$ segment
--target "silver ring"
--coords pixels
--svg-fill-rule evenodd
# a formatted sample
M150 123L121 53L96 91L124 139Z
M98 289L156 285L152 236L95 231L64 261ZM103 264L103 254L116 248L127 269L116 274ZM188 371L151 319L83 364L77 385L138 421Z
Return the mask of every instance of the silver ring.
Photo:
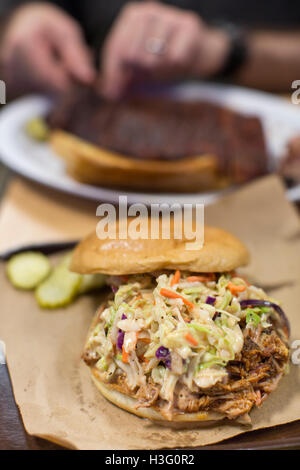
M165 53L167 44L166 40L163 39L158 37L149 37L146 42L145 47L146 51L152 54L158 55L162 55Z

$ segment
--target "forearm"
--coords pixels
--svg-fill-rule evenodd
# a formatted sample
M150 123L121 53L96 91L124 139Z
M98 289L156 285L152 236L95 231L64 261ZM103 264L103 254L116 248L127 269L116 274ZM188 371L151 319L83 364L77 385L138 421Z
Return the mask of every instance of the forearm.
M300 79L300 32L285 32L257 31L249 34L249 40L248 45L249 49L248 58L246 62L236 75L235 82L241 85L263 89L268 91L279 92L289 91L293 80Z

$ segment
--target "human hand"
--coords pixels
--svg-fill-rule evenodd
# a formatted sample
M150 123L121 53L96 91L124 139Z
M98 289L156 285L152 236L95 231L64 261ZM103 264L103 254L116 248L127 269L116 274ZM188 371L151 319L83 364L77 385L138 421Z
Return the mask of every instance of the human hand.
M13 95L30 91L42 91L59 92L64 91L69 87L73 80L89 84L94 80L95 74L89 49L85 44L81 30L77 22L58 8L45 3L33 3L17 9L8 22L2 38L0 56L2 77L6 82L8 93Z
M130 84L141 76L148 79L171 79L183 77L208 77L214 74L222 67L229 49L229 40L224 32L206 26L197 14L154 2L147 2L139 3L133 2L127 4L122 10L106 40L103 50L100 87L102 93L111 98L116 98L122 95Z

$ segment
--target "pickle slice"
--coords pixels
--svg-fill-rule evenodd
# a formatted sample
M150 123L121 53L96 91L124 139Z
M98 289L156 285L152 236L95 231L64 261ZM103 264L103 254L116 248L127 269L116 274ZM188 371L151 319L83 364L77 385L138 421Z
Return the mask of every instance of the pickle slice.
M25 252L12 256L8 262L6 268L7 275L11 283L16 287L20 289L29 290L33 289L39 285L49 274L51 270L51 266L47 257L41 253L37 252Z
M65 254L61 260L60 261L59 265L62 265L68 268L70 267L71 259L72 259L73 251L70 251L66 253Z
M86 275L82 275L82 278L78 293L80 294L84 294L89 292L103 287L106 283L106 276L102 274L88 274Z
M37 117L32 119L26 123L25 128L26 131L29 136L33 139L42 142L47 140L49 136L49 129L47 124L44 119L40 118Z
M100 274L96 273L98 274L92 274L82 275L81 278L81 282L78 291L78 295L84 294L102 287L105 285L107 276ZM72 251L65 254L65 255L60 262L60 265L62 265L68 268L69 268L71 261L73 253Z
M36 290L36 299L39 305L43 308L47 308L52 309L66 306L71 303L74 298L78 293L78 291L81 283L82 275L70 272L68 268L64 264L60 264L55 268L50 276L41 284L40 284Z

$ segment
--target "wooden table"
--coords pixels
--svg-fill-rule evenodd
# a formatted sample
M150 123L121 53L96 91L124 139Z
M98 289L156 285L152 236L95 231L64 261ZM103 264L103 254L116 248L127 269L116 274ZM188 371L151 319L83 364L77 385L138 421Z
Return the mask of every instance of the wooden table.
M7 449L58 450L63 448L41 439L28 435L25 430L14 399L6 366L0 365L0 450ZM240 449L300 449L300 421L270 429L246 433L218 444L205 447L201 449L217 449L221 450ZM8 181L12 176L11 172L5 168L0 163L0 198L4 192ZM47 191L41 189L40 193L41 205L43 202L43 197L49 197ZM67 196L60 197L66 207L62 208L62 211L71 206L66 205ZM52 195L51 200L56 199L57 204L59 204L59 195ZM87 223L92 223L92 219L87 215ZM83 211L87 210L82 202L83 206ZM93 207L90 214L95 213Z

